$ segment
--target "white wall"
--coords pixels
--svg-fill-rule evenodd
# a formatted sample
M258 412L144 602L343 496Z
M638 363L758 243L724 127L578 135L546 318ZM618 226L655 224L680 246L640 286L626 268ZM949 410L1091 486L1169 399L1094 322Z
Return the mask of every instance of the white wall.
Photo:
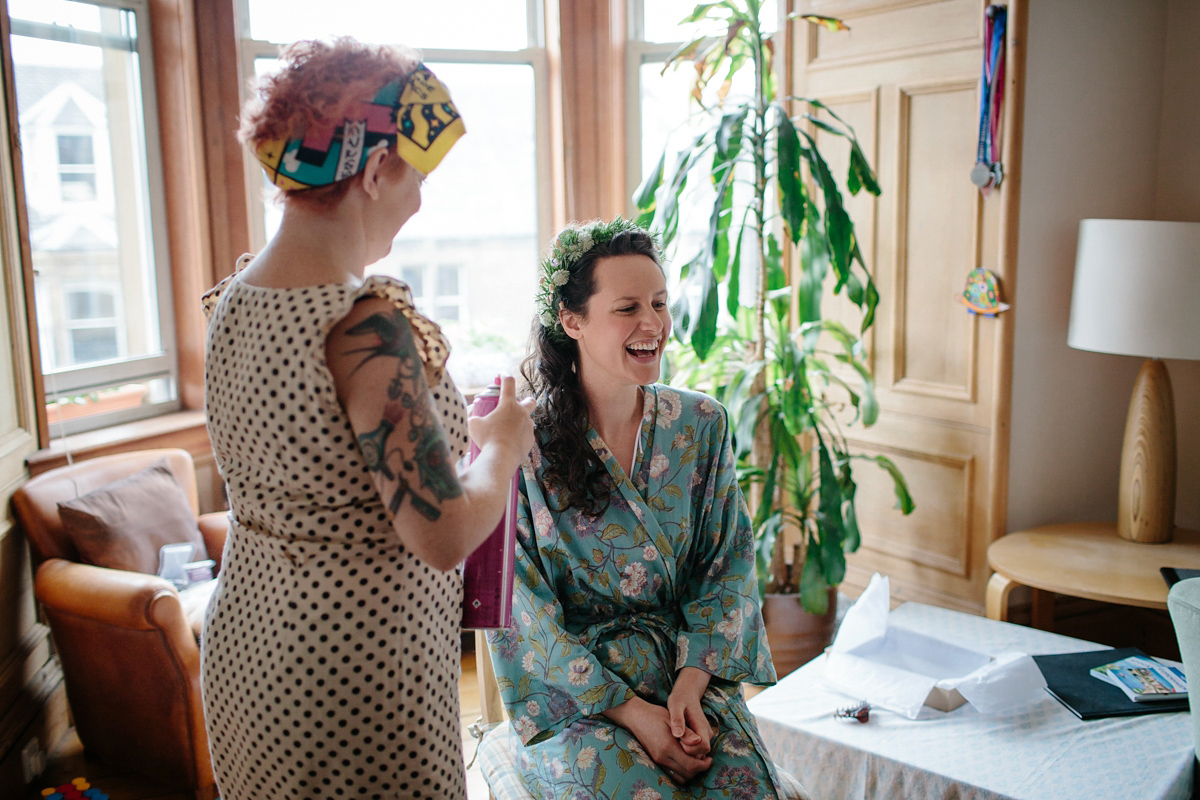
M1200 56L1193 44L1200 36L1200 5L1193 0L1030 0L1028 23L1020 227L1016 292L1008 530L1017 530L1051 522L1115 519L1120 452L1125 417L1140 359L1072 350L1066 343L1078 224L1084 217L1200 220ZM1169 361L1175 393L1179 456L1176 524L1200 529L1200 362Z

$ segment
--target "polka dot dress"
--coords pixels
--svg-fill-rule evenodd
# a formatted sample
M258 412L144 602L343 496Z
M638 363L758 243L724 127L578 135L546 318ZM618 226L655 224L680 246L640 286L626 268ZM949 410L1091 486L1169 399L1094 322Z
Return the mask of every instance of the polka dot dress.
M229 493L231 524L218 589L209 605L202 642L202 686L207 734L222 800L293 798L464 798L465 792L457 687L460 665L460 576L430 568L401 545L368 473L324 362L325 336L359 298L372 294L390 298L411 322L453 457L459 458L467 445L464 402L443 368L449 351L438 327L415 311L407 286L387 278L371 277L362 286L334 285L281 289L248 285L234 275L205 295L205 307L210 316L206 361L208 427L216 459Z

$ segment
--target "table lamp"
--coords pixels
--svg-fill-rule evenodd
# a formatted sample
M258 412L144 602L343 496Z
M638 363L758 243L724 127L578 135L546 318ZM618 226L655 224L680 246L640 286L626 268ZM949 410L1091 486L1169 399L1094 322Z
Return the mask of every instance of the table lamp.
M1141 543L1168 542L1173 536L1176 487L1176 439L1173 396L1168 371L1161 359L1200 359L1200 223L1102 219L1084 219L1080 226L1067 344L1076 349L1145 357L1134 387L1127 417L1121 456L1117 529L1119 537Z

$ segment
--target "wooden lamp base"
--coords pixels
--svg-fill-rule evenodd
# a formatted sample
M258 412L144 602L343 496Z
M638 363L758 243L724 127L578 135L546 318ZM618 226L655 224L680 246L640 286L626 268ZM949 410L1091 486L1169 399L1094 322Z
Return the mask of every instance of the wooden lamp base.
M1117 531L1121 538L1140 543L1159 543L1171 541L1173 535L1176 488L1176 437L1172 388L1165 364L1159 359L1146 359L1138 375L1129 406L1121 458Z

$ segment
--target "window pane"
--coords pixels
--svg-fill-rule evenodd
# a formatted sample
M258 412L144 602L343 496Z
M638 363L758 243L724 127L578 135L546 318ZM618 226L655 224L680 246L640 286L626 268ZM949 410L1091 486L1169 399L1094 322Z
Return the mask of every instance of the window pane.
M690 25L681 27L680 22L691 14L698 4L698 0L642 0L644 40L652 42L679 42L688 40L699 31L695 26ZM764 0L760 16L764 30L772 32L777 28L777 0Z
M115 327L103 328L78 328L70 331L74 362L81 363L110 360L118 357L118 335Z
M88 135L73 135L59 134L58 139L58 156L60 165L94 165L94 160L92 136Z
M95 175L83 173L60 173L60 188L62 200L66 202L75 202L95 200L96 194Z
M94 44L67 43L18 34L12 35L12 46L43 373L48 374L102 359L124 359L161 353L156 278L149 214L150 207L140 75L132 12L71 2L10 2L12 16L29 22L69 24L106 35ZM95 315L116 317L116 307L123 311L114 327L72 331L66 323L93 301ZM106 301L76 299L79 284L100 282L115 287ZM47 380L48 392L63 382Z
M76 320L115 317L115 306L113 296L108 292L76 291L66 293L68 310L67 317L71 320Z
M408 284L415 298L419 299L424 295L423 286L423 270L419 267L406 266L401 268L398 275L399 279Z
M640 72L642 136L642 175L657 163L666 147L672 155L689 144L707 125L704 119L688 117L695 108L691 101L690 93L695 74L689 67L669 69L663 74L661 62L643 63ZM707 234L708 223L715 191L709 179L689 180L679 215L679 234L674 253L690 255ZM705 167L709 163L700 159Z
M440 0L435 4L410 0L338 0L334 14L328 0L249 0L250 38L282 43L308 38L347 35L366 41L408 45L414 47L495 50L519 50L528 46L526 0Z
M11 18L60 25L93 32L100 32L108 30L101 21L102 10L97 6L65 0L8 0L7 9Z
M459 266L438 266L438 285L437 294L443 296L459 294Z
M532 317L538 262L534 74L531 65L433 63L429 64L450 89L468 130L422 186L422 208L401 230L389 255L367 269L369 273L389 274L407 281L401 267L421 266L440 294L456 294L461 298L458 304L422 308L443 325L454 349L447 367L462 388L489 384L499 370L514 369L524 352ZM453 289L443 288L450 279L435 266L462 265L454 272Z

